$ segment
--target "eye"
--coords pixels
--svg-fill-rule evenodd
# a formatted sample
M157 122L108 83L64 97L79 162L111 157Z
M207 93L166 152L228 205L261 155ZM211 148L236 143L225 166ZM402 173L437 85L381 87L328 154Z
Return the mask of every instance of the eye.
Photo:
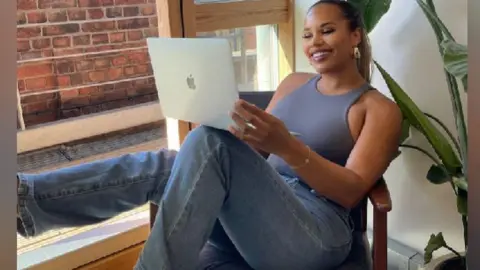
M307 39L312 37L312 34L308 32L307 33L303 33L302 37L303 39Z
M322 29L321 33L325 35L331 34L331 33L335 32L335 29L331 28L324 28L326 29Z

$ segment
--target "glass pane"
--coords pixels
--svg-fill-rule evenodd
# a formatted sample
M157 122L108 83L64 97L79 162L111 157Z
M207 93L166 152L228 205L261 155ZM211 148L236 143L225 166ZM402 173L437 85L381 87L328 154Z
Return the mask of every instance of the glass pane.
M275 26L266 25L252 27L221 30L210 32L201 32L197 33L197 37L204 38L218 37L227 38L230 42L232 50L232 54L234 61L235 75L238 85L239 91L262 91L275 90L278 83L277 42L275 31Z

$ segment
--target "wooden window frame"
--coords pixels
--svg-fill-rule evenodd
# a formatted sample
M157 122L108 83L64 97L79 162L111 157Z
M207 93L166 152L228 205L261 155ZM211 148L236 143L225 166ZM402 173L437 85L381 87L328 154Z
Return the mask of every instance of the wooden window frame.
M295 70L294 23L294 0L248 0L202 3L196 3L192 0L156 0L159 36L166 37L196 37L198 32L208 32L217 30L249 27L261 25L276 25L276 32L278 40L278 77L280 81ZM73 256L77 259L72 267L84 270L89 269L131 269L135 262L148 233L149 224L144 224L129 231L118 234L98 242L43 263L31 269L49 269L53 265L65 265ZM192 124L187 122L167 118L168 140L169 148L178 149L187 134L192 128ZM106 250L106 254L95 254L96 260L92 261L92 256L88 256L89 250ZM157 206L150 204L150 219L157 210ZM113 254L111 248L117 245L117 249ZM86 258L83 262L81 258Z

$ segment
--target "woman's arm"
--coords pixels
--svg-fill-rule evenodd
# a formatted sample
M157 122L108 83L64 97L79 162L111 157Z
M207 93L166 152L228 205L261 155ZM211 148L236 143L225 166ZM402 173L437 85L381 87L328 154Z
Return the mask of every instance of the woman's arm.
M317 192L348 208L356 206L360 200L364 198L367 193L386 170L397 151L401 131L402 113L395 103L375 91L364 100L366 110L364 122L362 129L345 167L333 163L312 151L299 140L292 138L285 151L281 156L285 161L292 166L302 179Z

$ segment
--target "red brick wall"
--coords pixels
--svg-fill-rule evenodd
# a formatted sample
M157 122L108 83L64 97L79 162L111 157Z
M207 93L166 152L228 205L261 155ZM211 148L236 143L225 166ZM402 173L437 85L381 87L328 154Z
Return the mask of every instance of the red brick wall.
M17 31L18 89L20 93L24 118L27 126L93 113L150 101L157 99L153 78L140 78L152 75L146 48L145 37L157 36L157 19L155 15L155 0L17 0ZM129 48L135 49L126 51L112 51ZM120 80L128 80L118 83L111 83ZM35 93L43 93L39 95L31 95Z

